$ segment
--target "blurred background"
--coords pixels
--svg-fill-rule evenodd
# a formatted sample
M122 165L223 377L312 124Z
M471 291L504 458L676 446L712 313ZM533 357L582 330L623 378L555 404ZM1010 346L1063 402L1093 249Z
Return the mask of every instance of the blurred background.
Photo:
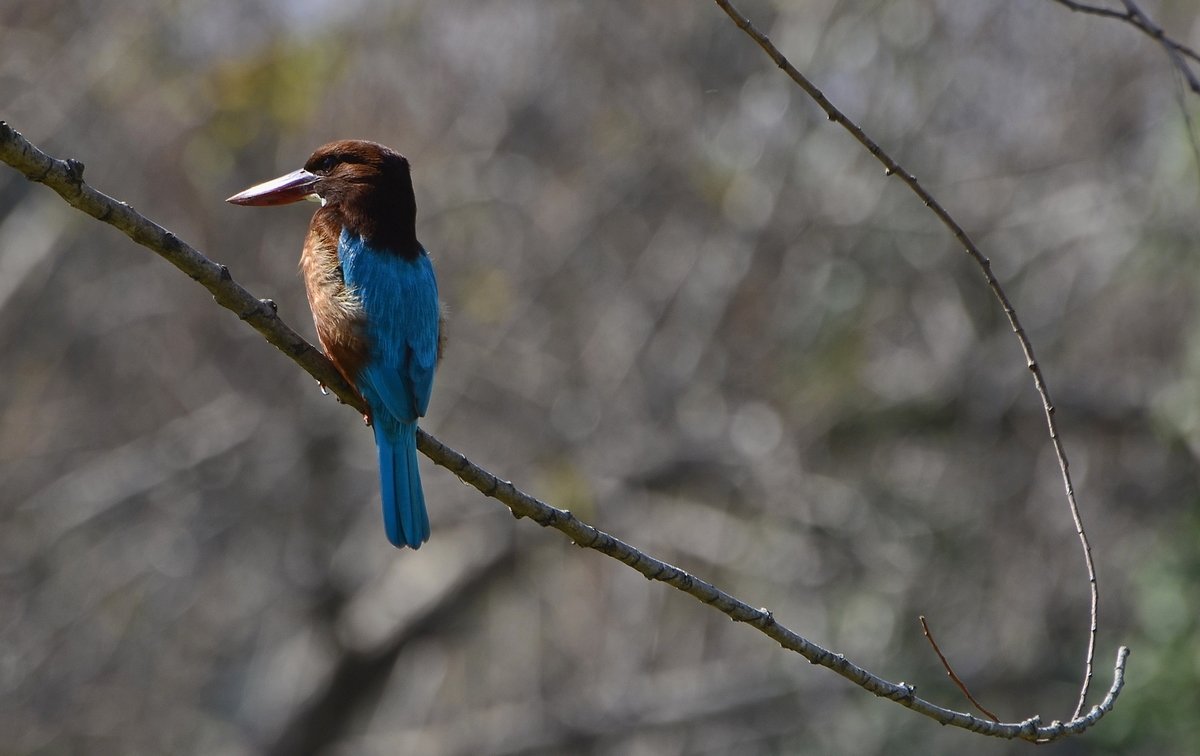
M414 163L419 236L435 258L450 335L425 429L517 486L725 589L823 645L950 708L967 709L919 631L921 613L976 696L1005 720L1069 718L1077 696L1089 621L1086 576L1036 394L1014 338L978 271L920 202L823 114L711 3L451 0L434 3L44 0L0 3L0 116L49 153L85 162L87 180L198 246L312 339L297 259L312 206L251 210L222 202L239 189L299 167L318 144L339 137L373 138L402 150ZM3 166L0 200L0 753L384 754L1010 753L1022 746L947 728L870 695L685 596L528 522L422 461L435 534L420 552L392 550L383 536L373 440L360 419L170 265ZM1072 13L1050 0L756 1L743 8L826 94L939 197L991 259L1029 331L1052 391L1098 567L1103 602L1092 704L1108 689L1117 644L1134 648L1117 711L1084 737L1045 748L1051 754L1200 753L1200 338L1196 136L1188 133L1200 110L1158 45L1123 23ZM1200 6L1147 0L1144 8L1179 41L1200 41Z

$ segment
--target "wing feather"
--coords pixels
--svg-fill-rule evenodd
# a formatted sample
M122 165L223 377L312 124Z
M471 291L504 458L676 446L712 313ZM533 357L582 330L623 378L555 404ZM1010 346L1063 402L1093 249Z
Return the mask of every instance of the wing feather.
M437 287L432 266L424 249L411 261L391 252L372 249L362 238L343 231L339 240L339 253L346 282L361 302L365 314L369 356L359 374L360 388L370 403L373 392L384 407L371 407L377 413L383 408L399 422L412 422L427 412L436 367L439 329L439 311Z

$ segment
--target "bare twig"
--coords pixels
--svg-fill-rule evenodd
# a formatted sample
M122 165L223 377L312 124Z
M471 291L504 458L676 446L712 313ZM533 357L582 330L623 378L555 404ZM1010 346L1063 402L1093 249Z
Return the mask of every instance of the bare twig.
M1192 69L1189 60L1193 63L1200 63L1200 54L1188 46L1168 37L1163 29L1159 26L1132 0L1122 0L1125 10L1124 12L1101 6L1092 5L1074 0L1052 0L1075 12L1125 21L1161 44L1172 63L1186 80L1189 88L1193 93L1200 94L1200 79Z
M942 664L948 676L953 681L968 700L981 712L995 722L1001 721L996 715L982 705L970 692L963 681L956 674L935 640L925 618L922 614L919 619L923 632Z
M1033 347L1007 295L992 271L990 261L979 249L949 212L906 170L865 133L863 129L841 112L815 85L793 66L777 47L761 32L728 0L714 0L717 4L741 30L754 40L766 53L826 114L829 120L839 124L884 165L886 174L898 176L922 201L950 232L981 270L989 287L1000 304L1019 343L1042 403L1050 437L1060 468L1070 511L1083 552L1090 590L1090 618L1085 668L1078 704L1072 716L1077 718L1082 711L1093 675L1096 636L1098 625L1098 590L1093 558L1076 499L1067 456L1058 431L1054 407L1045 378L1036 359Z
M1044 725L1036 715L1020 722L997 723L936 705L916 696L913 685L889 682L803 637L778 622L768 610L754 608L709 583L645 553L575 517L570 511L553 508L482 468L426 432L418 431L418 448L435 463L447 469L486 496L499 500L518 517L527 517L543 526L557 529L581 547L592 549L617 559L649 579L665 583L718 610L735 621L752 626L784 648L837 673L879 697L886 698L942 723L993 737L1034 741L1054 740L1084 732L1111 711L1122 688L1128 651L1124 646L1117 653L1112 686L1103 701L1084 716ZM72 206L120 230L136 242L167 259L212 292L215 300L251 325L348 404L361 411L356 394L319 350L307 343L281 320L268 302L258 300L234 281L227 270L128 206L88 186L82 179L83 166L74 160L58 160L41 151L4 122L0 121L0 159L34 181L45 184Z

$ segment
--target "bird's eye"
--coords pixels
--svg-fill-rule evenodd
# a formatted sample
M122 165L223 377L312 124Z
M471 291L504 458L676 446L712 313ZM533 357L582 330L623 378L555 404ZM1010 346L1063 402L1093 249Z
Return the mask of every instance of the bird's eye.
M327 173L336 165L337 161L335 157L331 155L329 155L322 158L317 165L318 172Z

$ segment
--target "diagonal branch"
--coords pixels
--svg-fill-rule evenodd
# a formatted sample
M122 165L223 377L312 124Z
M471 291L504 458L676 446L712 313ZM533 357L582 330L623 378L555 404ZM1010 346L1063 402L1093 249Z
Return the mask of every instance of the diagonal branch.
M810 641L776 621L769 610L755 608L707 582L658 559L576 518L571 512L552 507L484 469L429 434L418 431L418 447L429 458L484 494L505 504L517 518L528 517L544 527L551 527L567 535L576 545L598 551L625 564L649 579L665 583L724 613L734 621L750 625L781 646L835 672L877 696L889 699L944 724L999 738L1046 742L1085 732L1111 710L1123 686L1128 649L1122 647L1117 654L1112 685L1104 700L1087 714L1065 723L1056 720L1045 726L1036 715L1021 722L998 723L942 707L916 696L914 686L885 680L843 657ZM269 301L256 299L230 277L229 271L128 206L88 186L82 179L83 167L78 161L56 159L42 152L4 122L0 120L0 159L32 180L46 185L72 206L120 230L136 242L163 257L210 291L218 303L237 314L348 404L361 411L356 394L319 351L307 343L278 317Z
M773 61L780 68L825 112L829 120L843 127L884 166L886 175L897 175L949 231L981 270L991 291L999 302L1018 341L1042 403L1052 445L1059 464L1070 511L1082 549L1089 582L1090 598L1090 621L1084 674L1077 705L1072 716L1077 719L1083 711L1092 678L1098 625L1098 589L1093 558L1076 499L1068 462L1055 417L1055 410L1044 376L1036 359L1033 347L1008 297L992 270L990 261L943 206L918 182L917 178L902 167L858 126L829 101L817 87L787 60L781 51L728 0L714 0L739 28L755 41Z
M1200 63L1200 54L1188 46L1168 37L1163 29L1159 26L1132 0L1121 0L1125 8L1124 12L1075 0L1052 0L1075 12L1120 20L1128 23L1156 41L1161 45L1173 64L1187 82L1192 92L1200 95L1200 79L1192 69L1192 64Z

